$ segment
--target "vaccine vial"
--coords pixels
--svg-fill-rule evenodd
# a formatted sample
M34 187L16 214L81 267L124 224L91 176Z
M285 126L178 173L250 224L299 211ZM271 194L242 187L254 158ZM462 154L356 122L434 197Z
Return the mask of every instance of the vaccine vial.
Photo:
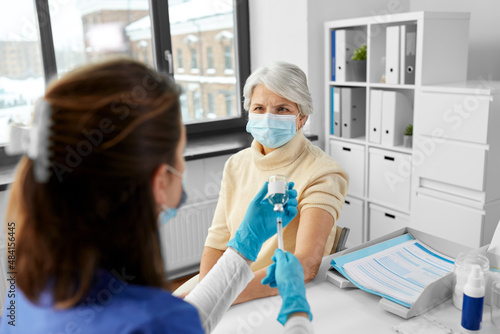
M284 251L283 232L282 220L283 206L287 203L288 199L288 187L287 178L282 175L274 175L270 176L268 186L268 199L270 203L274 206L274 209L277 213L277 230L278 248Z
M288 189L287 178L282 175L274 175L269 177L268 190L268 199L270 203L274 206L274 211L278 211L283 212L283 206L287 203L288 199Z

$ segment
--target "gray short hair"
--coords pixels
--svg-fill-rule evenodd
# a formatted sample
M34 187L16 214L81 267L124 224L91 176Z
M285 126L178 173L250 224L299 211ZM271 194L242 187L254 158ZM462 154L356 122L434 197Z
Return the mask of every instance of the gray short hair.
M306 116L312 114L313 110L312 99L308 88L306 75L299 67L293 64L282 61L275 61L267 65L261 67L254 71L248 78L243 89L244 103L244 108L247 112L249 110L251 98L255 87L261 84L276 94L281 96L297 104L299 109L300 115Z

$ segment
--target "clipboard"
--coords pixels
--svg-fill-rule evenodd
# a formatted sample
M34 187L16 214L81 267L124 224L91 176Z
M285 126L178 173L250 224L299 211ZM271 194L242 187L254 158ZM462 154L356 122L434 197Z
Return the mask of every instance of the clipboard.
M406 307L382 297L379 303L379 307L402 318L407 319L420 315L448 300L452 296L453 292L454 273L451 272L427 286L411 307ZM352 248L343 251L335 254L332 259L372 246L408 233L418 240L439 252L451 258L456 258L459 253L471 251L473 249L448 240L437 237L410 227L406 227ZM331 267L326 274L326 280L341 288L352 288L356 286Z

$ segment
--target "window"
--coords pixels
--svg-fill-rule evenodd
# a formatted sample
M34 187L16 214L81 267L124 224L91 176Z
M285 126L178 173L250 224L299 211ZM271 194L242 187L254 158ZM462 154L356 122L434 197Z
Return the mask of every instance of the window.
M66 72L84 63L100 60L113 55L126 55L148 64L153 65L152 49L149 10L149 0L130 1L126 0L101 1L75 0L73 1L64 1L64 4L53 5L49 6L55 55L57 66L57 70L59 74Z
M194 93L193 91L193 102L195 114L194 117L196 119L200 119L204 118L204 112L201 106L201 102L200 93L199 91L195 91Z
M21 53L20 48L0 46L0 72L5 63L10 63L9 69L17 76L27 78L28 74L38 83L37 88L22 89L26 93L15 103L31 103L32 95L42 96L45 74L45 82L80 65L118 55L127 55L152 66L161 72L173 76L184 92L181 98L182 115L189 135L220 130L235 129L244 130L246 118L243 112L241 94L244 82L250 73L248 0L219 0L215 1L197 0L71 0L34 0L35 8L26 1L13 2L12 8L22 8L22 14L6 8L0 15L0 32L9 31L19 17L33 17L33 24L23 31L33 31L31 42L39 44L40 50L30 47L28 52ZM0 92L4 106L12 100L12 89L17 85L0 83ZM227 112L220 91L228 91L233 98L231 113ZM216 68L224 69L223 75L217 75ZM4 111L0 116L0 124L5 115ZM193 92L197 92L195 105ZM36 24L35 16L41 24ZM36 17L33 12L40 13Z
M210 118L215 117L216 117L215 110L214 95L213 93L209 93L208 96L208 108L209 112L207 116Z
M170 0L168 8L170 20L170 41L173 49L187 47L191 55L191 69L198 69L187 73L174 75L175 81L188 93L192 84L199 83L200 101L201 105L199 109L189 110L186 114L191 116L183 119L187 126L188 134L208 130L226 129L230 127L244 129L246 121L242 106L241 94L244 82L250 73L248 41L248 1L219 0L215 1L199 0ZM225 95L220 91L229 92L231 102L224 103ZM194 104L189 105L194 108Z
M214 69L214 58L213 51L212 47L207 47L207 71L211 69Z
M231 70L233 69L232 60L232 54L231 56L232 48L229 46L224 46L224 59L225 69L227 70Z
M226 93L225 96L226 114L229 116L231 116L233 111L232 104L232 94L230 93Z
M197 53L197 49L195 48L191 48L191 69L194 70L198 70Z
M182 49L177 49L177 61L178 69L183 69L183 62L182 53Z
M29 126L34 102L44 94L44 80L39 37L36 28L34 1L27 2L13 2L0 11L0 120L0 146L6 145L9 139L9 127L11 123Z

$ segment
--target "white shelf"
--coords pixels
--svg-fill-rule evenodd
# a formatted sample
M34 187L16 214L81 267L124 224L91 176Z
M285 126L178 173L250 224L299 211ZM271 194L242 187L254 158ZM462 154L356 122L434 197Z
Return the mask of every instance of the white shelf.
M368 147L372 147L387 150L401 153L412 154L413 150L414 149L406 147L400 146L392 146L394 147L383 145L377 144L369 142L367 144Z
M470 81L456 82L438 85L426 86L421 88L422 91L437 92L444 92L464 94L494 95L500 94L500 83L484 80L485 81L476 80Z
M369 83L368 86L372 88L394 89L415 89L416 87L415 85L401 84L396 84L376 83Z
M333 86L345 86L350 87L348 86L355 87L366 87L368 84L365 82L360 82L350 81L344 82L334 81L330 81L330 85Z
M366 138L365 136L356 138L348 138L340 137L333 135L329 135L329 139L331 139L345 142L349 143L365 145L366 143Z

